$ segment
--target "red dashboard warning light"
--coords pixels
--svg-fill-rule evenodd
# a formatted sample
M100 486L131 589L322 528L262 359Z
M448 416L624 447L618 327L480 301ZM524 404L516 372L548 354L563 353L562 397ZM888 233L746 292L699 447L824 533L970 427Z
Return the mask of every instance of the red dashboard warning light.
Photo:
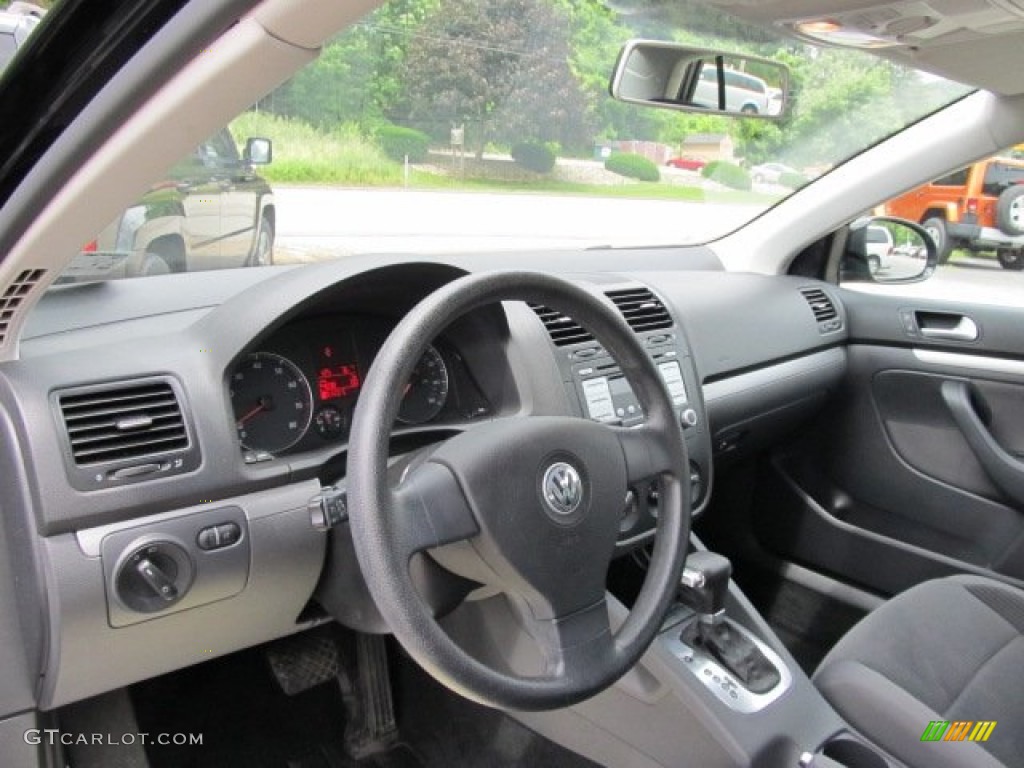
M332 367L322 367L317 374L320 401L325 401L343 398L358 391L361 381L356 364L343 364Z

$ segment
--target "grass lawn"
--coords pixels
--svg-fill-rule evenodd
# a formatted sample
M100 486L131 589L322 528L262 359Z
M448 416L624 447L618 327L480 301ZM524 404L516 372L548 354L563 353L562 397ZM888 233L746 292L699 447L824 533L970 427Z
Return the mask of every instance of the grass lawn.
M372 137L354 125L345 125L331 131L322 131L299 121L264 113L246 112L231 123L232 133L240 143L253 136L269 138L274 142L273 163L258 170L272 184L324 185L350 187L400 187L406 184L403 166L385 156ZM748 191L726 190L706 190L698 186L687 186L660 182L641 182L615 185L593 184L539 179L527 181L509 181L474 178L465 180L412 167L408 181L409 188L525 194L546 194L738 204L772 205L779 196Z

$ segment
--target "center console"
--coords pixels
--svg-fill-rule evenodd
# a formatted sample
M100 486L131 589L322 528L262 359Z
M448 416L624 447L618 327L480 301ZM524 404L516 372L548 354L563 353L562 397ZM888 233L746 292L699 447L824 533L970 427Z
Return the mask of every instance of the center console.
M725 558L706 551L695 537L674 605L670 607L658 636L640 662L611 688L574 707L543 713L509 713L532 729L603 765L654 768L673 766L752 766L806 768L896 768L899 764L854 733L825 700L757 611L730 578L731 566ZM604 294L618 307L662 377L682 427L688 451L693 515L699 515L707 506L711 488L712 440L701 382L685 332L654 292L643 287L602 286ZM619 365L596 340L570 318L544 306L532 306L548 331L567 398L577 415L624 428L644 424L644 414ZM619 547L640 545L654 534L659 508L656 484L629 493L621 521ZM750 430L751 414L733 411L749 406L749 399L733 399L740 405L715 411L725 424L742 423ZM607 596L613 628L625 621L629 607ZM718 452L735 452L725 432L714 435ZM521 652L510 640L502 656L512 658ZM827 381L836 372L831 360L821 374ZM509 622L508 637L517 634Z
M711 441L700 384L690 347L683 331L657 296L647 288L629 287L606 290L605 294L617 306L660 373L668 391L683 430L689 457L690 498L693 514L700 514L710 497L711 478ZM545 324L556 350L556 359L568 399L576 414L603 423L628 427L641 425L646 417L619 365L595 339L572 319L546 307L534 306L534 310ZM659 503L657 487L652 484L627 499L621 523L619 547L627 547L640 543L654 535Z
M543 713L510 713L527 726L605 766L733 768L744 766L771 768L899 768L903 765L854 733L825 700L744 595L727 576L719 581L705 567L707 554L696 539L690 557L697 567L686 570L677 601L667 614L660 633L639 664L611 688L572 708ZM731 653L729 640L724 651L708 646L700 623L727 628L739 641ZM625 620L628 608L609 597L613 626Z

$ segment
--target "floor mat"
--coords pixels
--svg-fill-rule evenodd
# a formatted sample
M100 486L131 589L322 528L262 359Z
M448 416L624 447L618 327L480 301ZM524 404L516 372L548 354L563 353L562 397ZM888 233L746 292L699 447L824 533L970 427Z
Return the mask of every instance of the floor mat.
M153 768L509 768L513 766L544 766L548 768L592 768L594 764L532 732L500 712L467 701L438 684L392 645L392 675L399 729L399 743L391 750L357 760L345 750L345 705L340 688L333 680L291 696L284 694L274 680L261 650L244 651L131 687L130 691L142 733L202 734L202 745L149 745L146 752Z
M259 651L249 650L133 686L131 692L141 730L148 733L200 734L202 745L148 745L147 753L153 768L333 768L356 765L346 755L344 740L344 710L338 685L326 683L289 698L274 682Z
M515 766L554 768L595 768L596 764L556 744L528 729L499 711L480 706L450 692L427 675L419 666L400 654L396 654L393 665L400 737L430 768L511 768Z

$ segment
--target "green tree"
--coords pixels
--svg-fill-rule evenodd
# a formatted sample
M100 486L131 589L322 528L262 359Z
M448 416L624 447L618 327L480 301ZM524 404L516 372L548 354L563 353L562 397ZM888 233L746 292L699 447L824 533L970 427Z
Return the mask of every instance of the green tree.
M569 18L547 0L513 0L512 4L495 0L447 0L426 20L409 43L404 69L405 101L410 122L440 138L446 135L451 125L466 124L467 134L479 157L488 141L555 141L563 145L577 145L589 139L584 99L569 65Z
M389 118L401 93L404 61L409 43L425 18L437 9L441 0L391 0L361 22L328 43L317 60L302 70L292 79L260 103L260 107L279 114L299 118L322 129L329 130L356 120L366 128L372 128Z

